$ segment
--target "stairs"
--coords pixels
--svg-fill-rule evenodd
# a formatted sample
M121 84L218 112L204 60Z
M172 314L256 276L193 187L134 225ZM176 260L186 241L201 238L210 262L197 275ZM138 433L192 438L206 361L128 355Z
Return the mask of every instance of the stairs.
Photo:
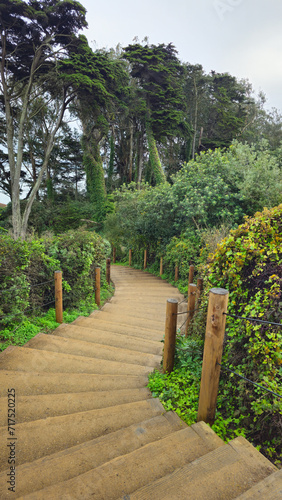
M39 334L23 347L9 347L0 356L0 500L12 498L36 500L79 499L107 500L114 499L133 500L182 499L201 500L254 499L267 500L282 499L282 472L278 470L243 438L237 438L226 445L203 421L188 427L172 412L165 412L158 399L153 399L146 387L148 374L160 365L165 318L166 299L172 297L183 300L177 290L165 282L146 273L128 268L112 266L112 275L116 290L111 302L87 318L79 318L70 325L61 325L50 335ZM7 425L8 389L16 389L16 423L14 436L9 435ZM8 461L14 454L16 458L16 480L15 493L8 490L11 476Z

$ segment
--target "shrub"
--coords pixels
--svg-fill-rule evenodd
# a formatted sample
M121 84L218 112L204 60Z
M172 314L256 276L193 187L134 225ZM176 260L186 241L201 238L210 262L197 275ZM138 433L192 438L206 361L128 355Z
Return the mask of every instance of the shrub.
M1 285L0 314L1 318L0 323L2 327L12 322L12 323L22 316L26 309L31 310L35 309L48 301L54 287L50 280L53 280L54 271L61 266L59 262L53 258L45 254L45 247L42 241L38 240L29 241L29 242L18 240L14 241L9 235L0 235L0 281ZM40 283L45 283L39 287Z
M196 231L188 231L179 238L174 237L166 247L164 259L164 270L171 280L174 280L175 266L178 265L179 269L179 277L180 281L183 281L187 289L188 278L190 265L197 263L200 251L200 237Z
M258 213L236 229L219 245L209 264L208 275L211 285L228 289L230 293L228 314L244 317L258 318L267 322L281 323L282 311L281 297L282 293L282 204L272 209L265 209L262 213ZM282 354L281 350L282 328L229 317L227 322L225 348L223 362L248 378L281 395L282 369ZM232 377L222 373L222 409L227 401L231 401L235 411L245 415L245 427L249 429L249 434L256 443L263 443L262 450L266 452L273 446L276 450L276 456L281 456L281 442L276 441L282 426L282 400L241 380L234 384Z
M95 282L94 277L94 268L100 266L102 271L101 276L102 287L105 282L105 261L110 252L110 244L96 234L83 231L70 231L58 236L49 235L44 238L27 241L18 240L14 241L9 235L0 235L0 283L1 287L0 302L0 327L5 329L12 330L17 327L27 316L45 311L54 303L54 272L61 269L63 273L64 301L64 308L78 306L84 301L93 302ZM7 332L1 336L6 338Z
M45 241L46 253L60 262L60 268L63 274L63 278L65 283L64 304L65 307L74 306L78 305L80 301L88 299L93 295L95 288L95 267L101 267L101 283L105 282L105 260L110 254L110 244L104 240L100 236L93 232L89 232L82 230L72 231L72 230Z

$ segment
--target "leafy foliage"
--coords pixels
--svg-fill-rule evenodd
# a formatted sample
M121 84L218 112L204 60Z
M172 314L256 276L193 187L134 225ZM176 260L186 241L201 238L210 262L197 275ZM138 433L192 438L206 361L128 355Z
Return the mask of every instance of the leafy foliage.
M95 280L95 267L102 267L101 284L105 279L105 260L110 252L110 246L98 234L82 231L69 231L60 235L48 242L47 250L49 255L58 260L65 280L69 286L64 295L64 303L66 307L77 305L80 300L86 300L93 296Z
M176 347L175 366L171 374L164 374L157 371L149 375L149 381L148 386L152 393L153 397L159 397L162 403L167 411L172 410L176 412L183 421L190 425L197 421L197 416L202 366L202 358L203 342L196 338L186 338L179 335L176 340ZM242 418L233 415L234 408L229 403L225 401L226 406L224 411L229 412L230 417L223 417L220 402L218 406L220 409L217 413L215 422L213 428L222 439L227 440L231 439L240 435L246 436L246 431L242 426Z
M231 221L234 223L241 221L243 215L242 204L242 196L238 188L231 175L230 161L226 153L219 150L202 153L196 157L195 161L191 161L185 165L177 175L173 177L173 191L174 200L181 210L186 222L191 226L202 227L209 226L213 226L227 220Z
M2 98L0 102L0 118L4 125L5 131L3 143L8 151L9 171L11 182L11 195L14 238L25 237L30 209L40 186L48 164L57 132L62 124L64 114L70 103L75 97L76 82L64 81L60 72L60 61L65 61L71 46L77 40L76 35L79 30L86 27L85 10L79 2L69 1L56 2L47 0L39 2L16 0L7 0L5 4L1 4L1 62L0 83ZM45 134L46 143L44 149L44 153L37 177L28 196L28 200L24 212L20 212L20 181L22 172L24 153L29 150L28 144L33 139L28 135L31 129L30 124L39 117L43 117L41 121ZM51 107L54 121L49 120Z
M227 288L230 292L229 314L260 319L268 322L281 323L281 314L282 226L282 205L272 209L267 209L251 218L246 219L245 223L231 233L218 247L209 265L208 272L210 283L214 286ZM255 382L281 395L282 369L282 354L281 350L282 330L277 326L265 325L250 321L244 321L230 317L227 324L224 363ZM249 434L255 442L262 442L264 451L272 444L276 450L277 457L281 456L281 444L277 440L282 424L282 403L280 399L258 388L253 387L242 381L234 385L227 374L222 374L222 405L223 409L227 399L244 412L244 426L250 429Z
M174 236L166 247L164 258L164 268L169 277L173 278L176 264L179 269L179 279L187 282L187 278L189 274L190 265L194 264L198 261L200 250L200 246L201 240L196 231L187 231L178 238Z
M282 233L281 229L282 213L282 205L272 209L267 209L251 218L247 218L245 223L233 230L219 244L202 269L205 273L205 292L202 299L201 310L195 316L189 332L191 337L186 340L181 337L177 342L177 359L174 371L168 376L155 372L150 378L149 386L155 396L159 396L167 409L173 409L189 424L195 422L198 403L200 376L194 376L202 362L192 356L189 350L195 341L201 346L201 341L204 337L206 318L206 312L202 315L210 286L228 288L230 295L227 323L216 416L213 428L223 439L230 439L240 434L249 439L271 460L277 465L281 465L281 445L282 403L280 398L231 374L224 370L225 366L280 395L282 378L282 355L281 351L282 331L280 326L264 324L233 318L232 316L253 318L281 324L281 307ZM213 247L212 229L202 233L202 237L208 246L201 255L204 261L207 257L207 249ZM226 226L213 232L214 236L226 233ZM177 238L167 248L173 252ZM183 370L181 365L187 362L187 369Z
M29 242L19 241L15 241L8 235L1 235L0 240L0 267L1 297L0 306L1 326L6 325L20 318L26 309L34 309L49 301L51 286L49 282L53 277L54 271L60 267L59 261L49 256L45 252L45 247L42 241L34 240ZM37 287L39 283L44 283L41 287Z
M34 233L40 236L47 231L57 234L65 231L77 229L87 226L95 230L98 225L95 220L96 214L96 209L91 203L83 199L77 200L68 199L64 201L59 199L53 204L52 200L46 199L41 201L35 201L31 211L28 228L30 233ZM0 216L2 226L6 229L10 229L11 205L9 204ZM24 200L21 204L25 204Z
M68 307L80 307L87 303L93 306L94 288L95 284L94 277L94 268L99 266L102 270L101 277L101 286L107 289L105 277L105 261L110 251L110 245L95 233L89 233L85 231L72 231L56 236L50 236L37 240L32 238L29 242L18 240L14 241L9 235L0 235L0 280L1 284L0 307L0 324L2 328L1 337L5 340L11 336L11 331L17 331L16 338L26 338L25 325L28 317L33 314L37 314L50 308L54 303L54 271L62 269L63 275L64 301L64 309Z

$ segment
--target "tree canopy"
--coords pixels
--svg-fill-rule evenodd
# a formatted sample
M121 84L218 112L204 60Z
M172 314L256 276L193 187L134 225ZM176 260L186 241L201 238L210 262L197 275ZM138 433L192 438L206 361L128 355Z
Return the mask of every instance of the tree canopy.
M251 84L226 73L205 72L201 64L182 63L173 44L133 43L124 48L92 50L85 37L79 34L80 29L86 27L85 9L78 1L56 0L8 0L0 9L1 32L0 103L0 188L11 197L14 238L25 237L33 200L54 200L69 196L78 199L79 181L86 182L79 194L93 204L95 221L101 223L113 206L108 195L125 183L135 182L136 189L140 189L143 181L153 186L167 182L179 186L187 182L188 193L197 183L207 189L201 201L194 199L193 192L189 203L198 208L197 223L209 225L213 221L241 211L247 214L261 204L262 194L261 183L255 181L259 174L267 186L275 177L280 186L279 173L281 161L282 119L277 111L266 112L264 95L255 96ZM219 172L218 155L211 156L211 151L228 149L235 139L243 144L236 161L228 151L228 161L233 167L227 173ZM248 199L247 189L253 194L253 206L237 200L237 190ZM66 123L68 118L75 119L80 133L75 138ZM241 160L249 165L247 176L240 173L236 165L241 165ZM214 207L218 207L217 192L222 204L222 210L216 216ZM196 155L206 153L206 168ZM186 170L186 176L174 177L184 166ZM243 147L245 142L256 149L251 153ZM237 176L233 188L228 176L233 180L235 171ZM203 210L209 216L207 220L199 214ZM219 182L211 189L213 176ZM270 186L272 202L277 199ZM263 158L262 150L265 138L267 142ZM221 196L226 190L225 202ZM240 178L244 179L244 186L240 184ZM253 157L258 154L259 162Z

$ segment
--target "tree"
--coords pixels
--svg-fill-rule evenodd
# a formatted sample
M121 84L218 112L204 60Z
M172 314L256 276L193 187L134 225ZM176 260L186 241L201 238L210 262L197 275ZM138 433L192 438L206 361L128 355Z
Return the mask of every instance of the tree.
M229 146L234 138L236 138L244 126L247 113L246 108L247 101L246 94L246 90L244 84L239 82L233 77L227 73L217 73L212 70L208 83L208 92L209 103L207 126L206 132L203 141L204 146L211 149Z
M124 69L124 65L122 61L111 56L111 54L103 50L92 51L85 40L81 36L80 43L71 51L69 67L72 75L73 68L82 68L81 72L84 78L84 84L78 89L76 103L76 112L81 122L83 133L82 141L83 153L83 160L86 173L87 194L89 199L96 207L97 220L102 220L107 212L107 199L105 183L105 176L101 154L101 143L107 136L111 123L114 119L116 110L127 84L127 74ZM68 71L68 64L66 64L66 71Z
M66 110L75 96L75 87L80 83L76 78L68 79L61 78L61 61L67 58L69 49L76 40L76 34L80 28L86 27L85 10L81 4L73 0L64 0L59 2L55 0L44 0L37 2L30 0L26 2L21 0L7 0L5 4L1 4L0 20L1 24L1 52L0 83L2 96L1 103L1 117L5 122L6 144L10 173L12 210L12 219L14 238L25 237L29 215L33 203L47 168L56 135L62 123ZM25 133L28 129L30 121L51 102L56 114L56 120L50 127L48 131L48 138L41 166L35 183L28 198L22 214L20 204L20 179L22 171L25 148ZM33 103L41 97L41 104L35 110Z
M193 130L192 159L194 159L196 153L205 150L231 146L232 139L245 140L252 142L257 141L261 135L265 120L265 113L263 109L264 99L261 93L257 99L251 85L247 80L238 80L227 73L217 73L213 71L209 74L205 73L201 65L185 64L185 82L184 86L187 112Z
M181 64L177 57L175 47L171 44L147 45L133 44L124 49L124 57L130 64L132 77L137 79L139 90L140 99L144 100L146 104L144 119L148 145L150 162L156 185L165 181L165 177L156 143L172 137L190 135L190 129L185 119L183 103L184 100L182 83L183 69Z
M186 100L187 111L191 125L193 129L192 151L191 154L193 160L195 158L196 150L196 140L201 138L201 133L199 130L199 122L203 128L203 122L201 121L203 109L203 101L205 96L206 84L206 76L201 65L192 65L188 63L184 65L185 76L184 85L184 89ZM186 158L187 162L190 158Z

